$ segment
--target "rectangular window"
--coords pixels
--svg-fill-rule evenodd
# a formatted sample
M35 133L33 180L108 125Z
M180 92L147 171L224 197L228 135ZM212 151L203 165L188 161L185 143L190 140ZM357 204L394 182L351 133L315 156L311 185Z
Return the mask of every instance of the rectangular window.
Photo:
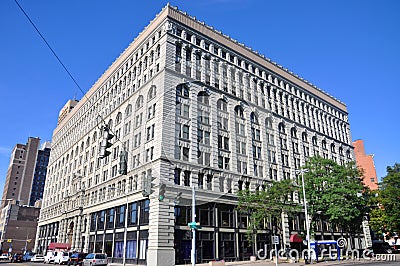
M183 104L183 111L182 116L183 116L187 118L189 118L189 105L185 104Z
M188 161L189 159L189 148L183 147L182 150L182 158L184 161Z
M183 125L182 130L183 128L182 138L185 139L189 139L189 126L187 125Z
M129 205L128 220L128 224L131 225L136 225L137 223L137 203L135 202L136 203L132 203Z

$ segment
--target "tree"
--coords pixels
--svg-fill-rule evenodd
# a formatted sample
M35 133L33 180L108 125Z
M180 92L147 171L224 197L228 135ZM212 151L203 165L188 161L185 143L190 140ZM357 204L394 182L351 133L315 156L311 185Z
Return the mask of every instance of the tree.
M250 225L247 229L247 237L250 242L254 239L252 239L253 232L259 229L264 229L264 223L267 219L271 220L279 220L283 211L289 215L295 213L301 210L300 206L296 203L293 202L293 196L296 191L298 191L298 187L290 180L282 180L280 181L274 181L271 183L264 186L262 190L251 191L248 189L239 191L238 196L238 211L249 215L250 221Z
M383 180L380 184L380 189L376 192L378 196L375 203L376 208L371 211L370 220L371 218L371 226L374 231L382 233L390 233L399 232L400 228L400 164L396 163L393 167L387 166L387 175L383 179Z
M331 224L338 225L345 231L351 232L358 228L366 211L365 206L365 196L366 190L360 178L361 172L356 166L354 162L350 162L344 165L338 165L335 161L317 156L308 159L304 168L308 169L308 172L304 174L305 187L308 206L308 211L310 218L312 227L315 227L316 221L320 219L328 220Z

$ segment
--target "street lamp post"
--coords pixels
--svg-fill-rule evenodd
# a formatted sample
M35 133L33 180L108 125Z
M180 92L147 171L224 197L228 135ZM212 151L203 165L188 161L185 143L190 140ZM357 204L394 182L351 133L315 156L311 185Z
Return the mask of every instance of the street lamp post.
M125 215L124 230L123 255L123 266L126 266L126 255L127 237L128 217L129 204L128 201L128 194L126 194L126 200ZM122 194L122 190L120 188L110 187L108 188L111 190L118 190L120 194L121 192Z
M306 229L307 251L307 260L310 260L310 253L311 249L310 244L310 228L308 215L307 204L305 189L304 177L304 173L308 172L308 169L299 169L301 170L296 170L296 174L298 175L301 174L302 180L302 186L303 198L305 214L306 225Z
M27 233L25 241L24 253L28 252L27 251L27 245L29 233L27 228Z

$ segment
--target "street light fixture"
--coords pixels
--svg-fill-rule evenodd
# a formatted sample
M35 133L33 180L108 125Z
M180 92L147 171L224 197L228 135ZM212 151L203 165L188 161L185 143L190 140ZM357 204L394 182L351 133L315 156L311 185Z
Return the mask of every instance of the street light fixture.
M307 260L310 260L310 253L311 249L310 244L310 228L308 215L307 204L305 189L304 177L304 173L308 173L308 169L300 169L295 171L297 175L301 174L302 180L302 185L303 199L305 214L306 225L306 229L307 251Z
M126 254L127 236L128 216L129 205L128 202L128 194L126 194L126 199L125 216L124 232L123 257L123 266L126 266ZM108 187L109 190L118 190L119 193L125 192L120 188L112 187Z

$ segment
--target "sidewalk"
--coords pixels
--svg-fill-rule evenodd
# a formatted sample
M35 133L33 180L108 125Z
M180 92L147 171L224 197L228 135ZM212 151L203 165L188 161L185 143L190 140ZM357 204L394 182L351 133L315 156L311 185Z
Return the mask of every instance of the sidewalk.
M305 265L310 266L314 265L317 266L321 266L342 265L340 266L349 265L353 265L369 263L385 262L386 261L372 260L362 259L358 260L354 260L350 259L351 260L342 260L338 261L338 260L323 261L315 262L312 264L305 264L303 260L303 262L291 263L287 261L283 261L278 263L278 265L287 266L303 266ZM230 266L228 265L243 266L249 266L253 265L258 266L275 266L275 262L268 260L258 260L254 262L248 261L230 262L226 262L225 265ZM109 263L108 266L122 266L122 264L116 263ZM400 261L400 254L395 254L395 261ZM201 264L196 264L196 266L209 266L208 262ZM137 264L126 264L126 266L137 266ZM182 265L191 265L190 263L188 264L179 264ZM162 265L153 265L156 266L164 266Z

